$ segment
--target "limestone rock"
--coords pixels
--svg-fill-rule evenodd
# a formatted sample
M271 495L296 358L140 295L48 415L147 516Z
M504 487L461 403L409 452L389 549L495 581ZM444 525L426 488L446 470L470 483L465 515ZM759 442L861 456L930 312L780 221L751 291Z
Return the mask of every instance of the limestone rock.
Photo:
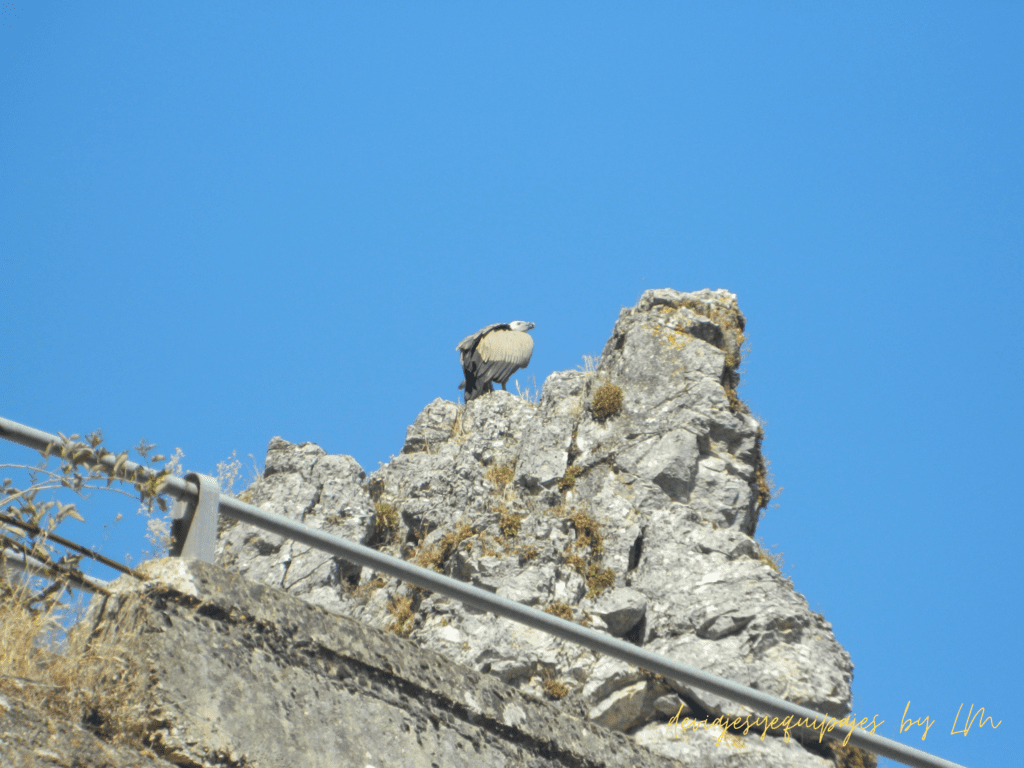
M809 768L835 768L836 763L820 754L810 752L793 739L788 742L781 738L768 737L763 740L749 736L745 738L731 737L730 733L723 736L721 728L700 726L695 730L675 731L670 724L652 723L632 733L636 742L664 755L676 759L684 766L699 766L703 768L730 768L749 765L761 768L790 768L794 766Z
M250 489L247 501L282 515L363 544L367 544L375 529L375 510L366 486L366 475L355 460L347 456L331 456L310 442L296 446L275 437L269 445L264 477ZM222 562L230 564L250 579L283 588L293 594L339 610L343 605L335 596L341 584L358 577L360 570L357 566L318 550L257 528L225 520L220 532L218 550Z
M647 599L643 592L629 588L617 588L592 599L586 598L580 606L590 615L592 626L598 626L613 636L621 637L636 626L644 617L646 611Z
M500 390L462 405L439 399L429 404L409 429L402 452L366 479L351 458L326 456L314 446L271 441L267 474L250 489L255 504L318 525L335 525L344 535L526 604L551 608L673 659L840 717L850 711L852 665L827 624L761 554L752 536L770 495L760 425L736 395L745 322L733 294L723 290L686 293L664 289L645 292L636 306L622 310L595 370L552 373L537 404ZM747 715L745 708L700 691L605 664L590 651L268 536L239 526L222 534L220 564L373 627L392 630L475 671L492 674L522 692L544 698L556 680L569 688L559 707L636 734L660 732L677 700L708 714ZM774 765L777 756L791 766L819 765L819 756L771 736L721 763L733 766ZM594 408L596 392L608 386L621 389L622 407L616 414ZM397 510L398 528L382 534L373 524L381 508ZM702 735L683 751L704 761L725 759L723 747L710 758ZM678 743L653 747L669 754L683 754Z

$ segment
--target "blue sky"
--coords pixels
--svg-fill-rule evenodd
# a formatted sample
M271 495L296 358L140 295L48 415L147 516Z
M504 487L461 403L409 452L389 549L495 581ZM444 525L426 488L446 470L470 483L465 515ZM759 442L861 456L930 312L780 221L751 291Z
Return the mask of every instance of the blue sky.
M51 4L4 2L0 22L0 262L3 278L0 415L51 432L102 431L115 451L147 438L167 453L180 446L188 470L211 472L234 451L262 460L273 435L353 455L369 473L401 448L406 428L431 399L458 397L457 341L488 322L534 320L535 355L520 383L576 366L602 349L621 307L633 305L645 288L725 288L737 293L751 343L740 394L767 424L764 447L782 494L757 533L781 552L798 591L830 620L855 664L855 710L887 721L879 732L969 766L1010 765L1024 732L1015 694L1021 685L1020 464L1024 215L1024 7L1013 3L630 3ZM97 493L63 532L118 559L142 556L144 525L119 498ZM959 704L981 706L1003 725L949 735ZM897 725L908 700L911 716L936 720L925 742ZM30 452L4 443L0 463L32 461Z

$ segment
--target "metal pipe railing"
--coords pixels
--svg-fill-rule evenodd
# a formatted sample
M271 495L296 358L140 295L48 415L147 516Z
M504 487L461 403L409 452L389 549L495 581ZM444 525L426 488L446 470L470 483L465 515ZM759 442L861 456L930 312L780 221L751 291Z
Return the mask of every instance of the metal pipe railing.
M32 576L45 578L51 580L62 578L70 582L72 587L95 593L109 594L109 582L97 579L84 574L76 574L61 570L30 555L23 549L8 546L0 550L0 570L10 570ZM0 543L9 543L1 538Z
M510 600L484 590L262 509L222 494L220 498L220 512L239 521L297 541L362 566L386 573L420 587L466 603L478 609L496 614L555 636L741 704L774 717L804 719L807 723L834 722L840 720L658 655L625 641ZM836 735L828 734L834 740L849 735L849 743L915 768L965 768L960 765L861 729L849 729L835 724ZM40 450L60 439L55 436L0 418L0 437ZM186 495L198 500L199 486L177 478L168 478L163 490L181 501ZM819 734L817 727L791 729L794 733ZM123 465L125 472L135 472L140 466L129 463Z
M19 520L4 514L0 514L0 528L11 526L27 531L31 535L39 535L70 550L77 552L120 572L132 575L143 581L144 576L137 571L114 561L89 549L48 531L43 531L39 526Z
M64 442L59 437L10 420L0 417L0 438L28 447L43 453L48 446L55 444L59 446ZM160 492L165 493L178 500L184 497L194 498L198 496L198 486L174 476L167 476ZM139 472L144 476L151 477L154 473L148 468L130 461L124 461L114 476L127 480L130 475ZM86 462L93 464L98 463L110 469L114 468L116 461L115 454L108 454L97 462Z

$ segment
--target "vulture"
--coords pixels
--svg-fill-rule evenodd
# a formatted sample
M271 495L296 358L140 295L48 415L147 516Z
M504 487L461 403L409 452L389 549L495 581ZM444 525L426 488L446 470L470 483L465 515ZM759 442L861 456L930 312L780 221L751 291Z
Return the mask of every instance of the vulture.
M529 364L533 348L533 339L527 332L536 326L533 322L518 321L492 324L463 339L456 348L459 352L465 380L458 388L465 389L466 402L493 390L492 382L498 382L505 391L507 381L513 373Z

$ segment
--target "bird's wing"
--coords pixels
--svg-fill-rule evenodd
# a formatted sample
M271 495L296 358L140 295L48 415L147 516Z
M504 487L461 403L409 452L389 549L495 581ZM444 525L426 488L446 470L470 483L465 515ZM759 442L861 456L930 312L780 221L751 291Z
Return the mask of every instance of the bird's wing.
M503 327L508 328L508 324L504 323L498 323L489 325L482 329L466 337L457 345L456 350L462 352L467 352L473 349L482 337L497 328Z
M533 338L526 332L506 330L494 330L484 336L478 344L476 350L482 362L477 369L477 376L504 384L513 372L528 365L532 356Z
M532 355L533 339L527 332L515 331L507 330L495 330L485 335L478 345L478 350L483 360L487 362L498 361L513 362L520 366L527 365Z
M501 384L506 383L509 377L517 370L521 367L512 362L497 361L493 362L482 362L477 368L476 375L482 380L487 380Z

